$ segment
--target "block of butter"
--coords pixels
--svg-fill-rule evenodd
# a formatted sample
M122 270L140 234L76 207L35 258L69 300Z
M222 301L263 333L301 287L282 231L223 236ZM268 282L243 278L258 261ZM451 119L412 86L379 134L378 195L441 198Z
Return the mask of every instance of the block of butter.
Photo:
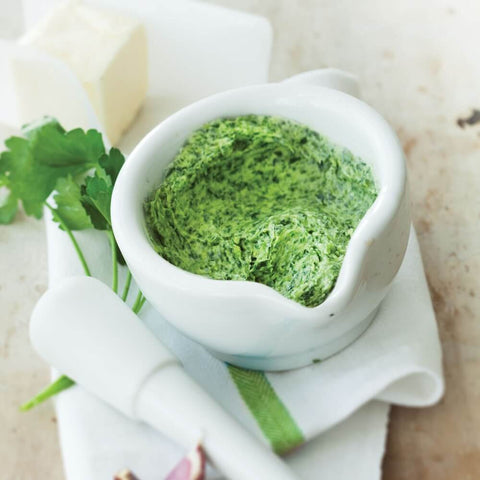
M38 24L21 39L20 44L31 47L59 60L68 66L78 79L85 91L101 126L111 144L116 144L137 113L144 100L147 89L147 42L144 27L139 21L112 11L92 7L76 1L59 4L51 14ZM31 62L22 58L13 64L13 68L21 120L25 122L47 114L57 116L61 123L64 116L70 123L74 122L74 106L64 99L60 103L58 99L62 94L61 82L50 68L46 68L44 63L36 61L32 58ZM65 92L71 92L73 86L65 84ZM84 120L79 117L77 126L83 126ZM67 100L70 94L64 94ZM67 76L62 81L69 81Z

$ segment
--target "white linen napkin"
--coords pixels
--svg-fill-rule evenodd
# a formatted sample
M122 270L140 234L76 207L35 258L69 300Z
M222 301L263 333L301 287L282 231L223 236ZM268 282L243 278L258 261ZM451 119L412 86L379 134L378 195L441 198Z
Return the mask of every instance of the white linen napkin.
M416 239L413 231L405 261L391 291L373 324L353 345L324 362L291 372L267 374L258 381L270 388L264 404L247 406L225 365L216 360L201 347L181 335L147 304L141 314L142 320L179 356L189 373L234 416L264 441L281 441L283 435L304 439L307 443L288 456L287 460L303 479L344 480L375 480L380 478L389 407L389 403L413 406L426 406L438 401L443 391L440 344ZM147 0L90 0L89 3L121 9L141 18L147 26L150 51L150 89L144 109L120 147L127 152L149 128L178 107L210 93L250 83L264 83L267 79L271 34L269 24L263 19L195 2ZM106 480L123 467L130 467L141 480L161 480L185 452L150 427L130 421L77 386L59 395L56 401L59 430L67 480ZM66 236L47 218L49 276L51 285L70 275L82 274L81 267ZM101 232L76 232L94 275L109 284L110 280L108 243ZM220 478L215 472L209 471L208 478ZM278 402L268 411L272 397ZM264 420L256 420L269 415L267 427ZM24 6L37 4L25 1ZM282 422L287 419L288 429Z
M371 326L355 343L336 355L318 364L288 372L266 374L267 379L308 443L287 457L288 461L304 480L325 479L379 479L383 454L389 403L410 406L428 406L439 400L444 388L442 373L440 344L415 234L412 230L405 260L390 292ZM64 461L68 480L98 480L110 478L116 470L128 466L143 480L161 479L184 453L166 438L147 426L134 423L79 388L74 387L57 398L57 414ZM181 360L190 374L235 417L254 433L267 442L267 438L256 420L255 413L269 414L261 409L252 413L243 401L225 365L214 358L200 346L180 334L148 304L140 316L149 327ZM67 276L83 273L65 233L47 219L48 249L50 283L55 284ZM78 232L77 236L95 276L109 284L110 271L108 243L101 232ZM214 471L207 478L219 478Z

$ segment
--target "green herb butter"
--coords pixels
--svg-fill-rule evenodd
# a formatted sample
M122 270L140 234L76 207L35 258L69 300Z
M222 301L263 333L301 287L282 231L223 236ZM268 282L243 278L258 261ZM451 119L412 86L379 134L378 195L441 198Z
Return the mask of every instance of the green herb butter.
M154 249L169 262L185 270L215 279L256 281L270 286L288 298L310 307L319 305L333 289L352 233L378 194L370 167L344 148L338 146L306 126L278 117L249 115L212 121L193 133L169 167L163 182L144 203L147 228Z

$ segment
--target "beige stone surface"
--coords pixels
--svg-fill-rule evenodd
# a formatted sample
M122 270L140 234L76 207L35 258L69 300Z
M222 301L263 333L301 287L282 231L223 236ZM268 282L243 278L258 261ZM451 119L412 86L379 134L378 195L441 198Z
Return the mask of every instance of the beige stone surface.
M382 0L213 0L214 3L263 14L271 20L275 33L271 79L280 79L297 72L324 66L343 68L359 74L365 99L381 112L396 129L407 154L414 222L417 228L442 339L448 392L439 406L428 409L393 408L383 480L446 479L478 479L480 474L480 242L478 238L480 213L480 124L459 128L456 118L467 116L474 107L480 108L480 61L478 57L480 4L472 0ZM30 310L46 284L45 242L42 223L19 217L13 226L0 228L0 448L1 478L6 480L61 479L62 475L52 407L46 405L27 415L17 413L16 406L47 381L48 371L30 350L27 338L27 322Z
M38 297L46 290L47 280L46 248L44 229L42 222L19 215L14 225L0 226L0 476L1 480L35 480L44 478L59 480L63 478L57 434L55 414L51 402L29 413L21 413L17 407L49 382L49 370L32 350L28 340L28 321L30 313Z

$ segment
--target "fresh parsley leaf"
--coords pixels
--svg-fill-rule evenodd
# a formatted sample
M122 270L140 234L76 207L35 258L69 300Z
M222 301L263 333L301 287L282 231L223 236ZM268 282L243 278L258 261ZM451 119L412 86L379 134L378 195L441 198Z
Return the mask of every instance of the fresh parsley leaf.
M117 177L125 161L123 154L119 150L115 148L111 148L109 154L105 154L100 157L99 164L110 178L112 186L115 184Z
M20 200L27 214L41 219L44 203L55 187L58 179L83 173L98 165L99 159L105 152L100 132L92 130L85 132L78 128L67 133L56 120L47 117L38 122L27 125L23 129L26 138L12 137L6 140L5 144L8 149L0 154L0 183L9 191L8 204L2 204L3 213L0 217L0 223L8 223L13 221L15 208L13 205Z
M10 137L5 143L9 150L3 152L0 156L0 161L1 167L7 180L7 187L10 192L12 202L14 198L22 201L25 211L28 215L32 215L38 218L42 217L42 209L43 203L53 189L58 177L67 173L66 168L56 169L36 164L31 151L28 140L18 137Z
M85 179L85 184L81 186L82 203L95 228L101 230L112 230L110 210L111 206L111 199L114 185L120 170L125 161L124 157L118 149L112 148L108 154L104 154L99 160L99 164L95 170L94 175ZM125 260L115 240L114 245L117 261L122 265L126 264Z
M125 266L126 264L126 262L120 249L118 245L115 240L116 254L117 260L119 264Z
M86 177L85 185L82 189L82 202L96 229L103 230L111 229L110 205L111 201L111 196L113 188L109 183L109 181L102 178L96 172L94 177Z
M18 200L11 192L5 184L4 186L0 187L0 224L7 224L11 222L15 216L18 208ZM0 180L0 185L2 183Z
M61 125L54 117L48 116L43 116L43 117L23 125L21 129L24 136L28 139L32 139L41 130L45 127L52 127L58 130L59 132L64 133L65 129Z
M99 159L94 175L85 179L85 185L82 189L82 202L95 227L102 230L111 229L111 218L110 213L111 199L114 185L119 172L125 161L124 157L118 149L112 148L108 154L103 154Z
M66 132L56 120L50 117L44 117L43 121L33 123L22 128L22 132L29 141L31 147L36 161L40 164L47 165L54 167L69 166L87 166L91 168L95 166L105 151L101 133L95 130L89 130L86 132L79 128Z
M67 227L72 230L82 230L90 228L93 228L93 224L82 203L81 190L79 186L70 175L66 178L60 178L57 182L55 189L57 192L54 197L57 206L56 210Z

